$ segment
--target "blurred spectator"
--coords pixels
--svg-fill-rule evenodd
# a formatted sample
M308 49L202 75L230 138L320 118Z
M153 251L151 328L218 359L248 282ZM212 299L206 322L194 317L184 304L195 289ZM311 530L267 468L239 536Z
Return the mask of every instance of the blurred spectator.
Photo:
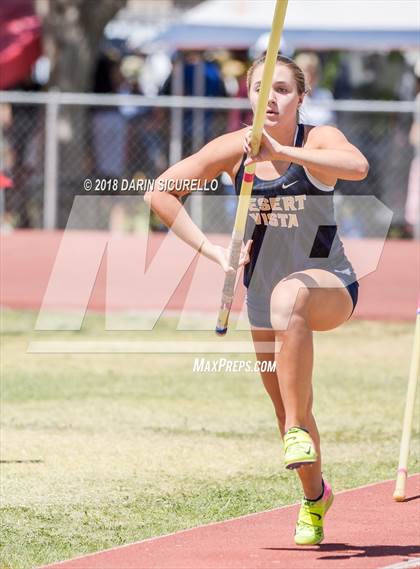
M409 135L409 140L414 149L414 156L411 164L409 176L405 213L406 220L411 227L414 238L420 239L420 192L419 188L420 176L420 60L416 67L417 85L417 93L415 101L416 107Z
M300 53L295 59L296 64L300 67L305 74L308 90L300 110L300 114L301 122L315 126L328 124L332 125L336 123L335 113L324 107L316 105L317 102L329 101L333 101L333 95L329 89L319 87L320 75L320 61L317 55L313 53Z
M256 42L249 48L248 53L249 59L252 61L258 58L264 54L267 50L270 37L270 32L266 32L259 36ZM292 57L294 49L290 44L286 43L283 37L281 37L279 49L279 53L287 57Z
M204 87L202 95L212 97L222 97L227 95L219 66L211 54L201 54L198 52L187 52L185 56L184 79L184 95L196 95L196 75L199 71L199 65L203 62L204 80Z
M156 107L122 106L121 111L127 119L128 123L126 154L126 172L130 177L137 176L140 172L148 178L154 178L167 167L167 162L165 150L165 134L163 128L162 111ZM121 70L124 80L119 92L130 94L144 95L143 91L144 79L143 75L144 67L144 57L134 56L126 56L122 61Z
M0 146L0 164L3 170L0 169L0 231L5 232L10 231L13 227L13 219L10 213L5 210L5 195L6 191L10 191L14 184L8 174L11 173L13 162L13 153L8 138L8 134L12 121L12 117L11 106L8 104L0 104L0 130L3 136L2 139L2 143Z
M241 98L247 100L248 95L247 90L247 84L246 75L247 69L245 64L241 61L232 59L228 61L223 65L222 70L226 84L229 85L229 94L234 97ZM253 116L251 109L241 110L243 109L233 109L229 111L228 118L228 126L227 130L231 132L252 124Z
M334 75L333 86L333 97L336 99L348 99L352 98L352 89L351 84L349 64L347 60L346 54L340 54L338 66Z
M132 112L131 107L117 106L98 106L92 110L91 128L94 177L98 179L110 179L121 178L125 175L128 122L128 118ZM114 94L130 92L131 87L122 73L122 62L118 50L112 49L101 55L98 61L94 78L94 92L99 93ZM95 211L97 218L97 224L101 229L120 230L124 225L125 212L122 203L122 198L112 199L112 205L109 200L100 202L99 210Z
M8 148L9 158L9 170L14 183L14 190L6 192L5 207L7 216L17 226L23 228L30 228L38 225L42 215L42 204L39 198L39 186L42 182L43 158L43 128L44 110L40 105L20 104L12 104L10 117L5 125L6 144ZM15 87L18 91L39 91L39 85L29 78Z
M183 65L183 76L182 95L188 96L226 97L227 94L220 68L217 62L211 54L205 54L195 51L190 51L183 54L178 54L178 62ZM183 122L184 154L190 154L199 146L214 138L224 131L224 125L218 124L219 114L214 110L208 110L195 112L191 110L185 110L183 114ZM160 92L163 95L174 95L179 93L173 93L173 70L165 82ZM193 140L194 128L197 120L201 122L201 117L203 117L203 125L202 140L199 145Z
M231 96L247 100L248 95L247 90L247 82L246 77L247 67L244 62L233 59L229 59L222 65L222 71L227 89ZM225 212L229 225L228 229L231 230L233 226L237 205L235 190L229 175L224 172L221 177L221 183L223 187L223 194L228 197L224 197L224 206ZM252 125L253 115L251 109L232 109L228 111L228 120L227 131L230 132Z
M10 129L13 121L12 112L12 108L10 104L6 104L2 103L4 104L0 104L0 127L2 135L2 143L0 146L0 150L1 154L0 163L5 172L11 172L14 160L13 154L9 138L10 136Z
M158 51L153 53L148 54L145 58L140 78L141 90L148 96L153 96L158 94L171 72L172 66L171 60L168 54L162 51Z
M92 144L95 172L98 177L105 178L121 177L124 171L125 159L125 150L127 119L118 107L101 107L94 109L92 117ZM114 52L101 57L98 63L95 75L94 89L95 93L119 93L123 87L123 79L120 68L120 61Z

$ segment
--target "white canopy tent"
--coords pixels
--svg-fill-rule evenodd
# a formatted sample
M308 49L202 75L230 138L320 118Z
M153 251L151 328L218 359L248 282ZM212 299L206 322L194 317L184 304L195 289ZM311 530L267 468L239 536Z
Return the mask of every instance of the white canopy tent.
M416 0L289 0L285 23L284 38L286 45L295 49L306 49L325 50L334 49L373 50L416 49L420 44L420 3ZM213 49L217 48L238 49L246 49L253 45L261 34L269 32L274 11L275 0L207 0L185 13L179 22L173 24L148 42L148 47L160 46L165 49Z

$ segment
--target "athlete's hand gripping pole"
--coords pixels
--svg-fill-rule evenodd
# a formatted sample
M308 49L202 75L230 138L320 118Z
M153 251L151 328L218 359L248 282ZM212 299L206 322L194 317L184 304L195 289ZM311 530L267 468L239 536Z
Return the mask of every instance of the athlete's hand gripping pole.
M246 223L250 199L252 191L256 164L246 165L242 182L230 249L229 265L235 269L226 275L221 300L216 329L216 334L223 335L227 332L229 315L233 299L237 272ZM267 104L271 87L273 75L286 13L288 0L276 0L276 4L273 19L269 42L266 55L258 100L252 126L250 144L253 155L257 155L260 145Z

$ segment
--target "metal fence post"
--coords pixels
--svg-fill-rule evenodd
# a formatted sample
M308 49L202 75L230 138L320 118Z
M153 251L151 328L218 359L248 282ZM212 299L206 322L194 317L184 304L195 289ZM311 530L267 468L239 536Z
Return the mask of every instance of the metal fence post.
M57 91L51 91L48 95L48 100L46 104L45 129L45 146L44 169L45 177L44 186L43 229L55 229L57 220L57 204L58 196L57 192L58 180L58 119L59 95Z
M193 109L192 142L192 146L193 152L197 152L204 144L205 140L204 123L205 120L204 109ZM202 58L194 65L194 95L202 97L205 95L205 63ZM196 192L191 204L191 218L199 228L203 229L203 209L204 205L202 192Z
M169 150L169 163L171 166L182 159L183 120L183 109L181 108L171 107L171 130ZM173 67L171 88L172 94L178 96L183 94L184 66L181 58L177 57L174 62Z

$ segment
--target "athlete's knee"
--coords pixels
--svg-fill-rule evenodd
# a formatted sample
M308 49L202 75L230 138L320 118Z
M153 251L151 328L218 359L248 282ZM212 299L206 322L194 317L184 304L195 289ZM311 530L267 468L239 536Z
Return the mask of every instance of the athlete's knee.
M271 298L270 311L271 323L274 330L282 331L301 328L307 324L307 311L309 296L308 291L305 287L300 287L293 283L285 281L278 284L273 291Z

